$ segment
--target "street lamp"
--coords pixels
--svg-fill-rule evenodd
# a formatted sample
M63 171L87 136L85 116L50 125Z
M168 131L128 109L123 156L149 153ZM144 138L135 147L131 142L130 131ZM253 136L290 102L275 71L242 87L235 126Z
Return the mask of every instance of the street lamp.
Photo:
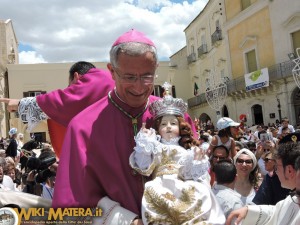
M280 100L277 96L277 100L278 104L277 106L278 108L279 120L281 123L282 118L281 113L281 107Z

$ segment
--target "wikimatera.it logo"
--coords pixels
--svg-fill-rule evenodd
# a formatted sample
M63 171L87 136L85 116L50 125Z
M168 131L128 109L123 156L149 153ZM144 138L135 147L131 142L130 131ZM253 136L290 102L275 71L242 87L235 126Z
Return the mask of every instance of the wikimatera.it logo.
M102 217L102 209L98 208L50 208L46 209L42 208L29 208L27 209L23 208L19 209L15 208L16 209L8 208L0 208L0 223L2 218L7 222L2 224L12 225L29 224L41 224L39 223L46 224L92 224L92 217Z

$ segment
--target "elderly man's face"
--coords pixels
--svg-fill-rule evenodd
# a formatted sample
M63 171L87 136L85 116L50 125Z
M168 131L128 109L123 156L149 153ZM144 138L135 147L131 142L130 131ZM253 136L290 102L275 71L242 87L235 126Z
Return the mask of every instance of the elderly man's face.
M155 72L157 67L156 62L152 53L148 52L144 54L139 56L130 56L123 53L120 53L118 57L118 68L112 68L110 64L109 68L112 73L112 76L115 81L116 87L117 92L120 98L131 107L140 107L144 105L149 97L153 91L154 83L147 83L140 79L141 76L155 76ZM125 76L135 76L139 79L132 83L127 83L123 78Z

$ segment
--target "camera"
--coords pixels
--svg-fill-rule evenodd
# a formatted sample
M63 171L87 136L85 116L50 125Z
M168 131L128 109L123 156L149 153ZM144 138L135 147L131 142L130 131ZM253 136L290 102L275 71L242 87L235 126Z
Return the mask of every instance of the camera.
M49 178L56 175L57 174L47 168L56 162L56 157L54 156L48 156L48 157L41 159L34 157L30 157L27 162L26 167L26 175L27 173L27 176L30 171L34 171L35 175L35 179L36 183L42 183L44 182Z

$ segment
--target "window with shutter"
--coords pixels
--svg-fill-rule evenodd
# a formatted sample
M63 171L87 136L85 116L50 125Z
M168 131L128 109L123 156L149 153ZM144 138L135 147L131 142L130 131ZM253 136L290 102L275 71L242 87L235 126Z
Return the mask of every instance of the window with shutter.
M247 67L249 73L257 70L258 69L257 67L256 54L255 50L252 50L246 53Z

